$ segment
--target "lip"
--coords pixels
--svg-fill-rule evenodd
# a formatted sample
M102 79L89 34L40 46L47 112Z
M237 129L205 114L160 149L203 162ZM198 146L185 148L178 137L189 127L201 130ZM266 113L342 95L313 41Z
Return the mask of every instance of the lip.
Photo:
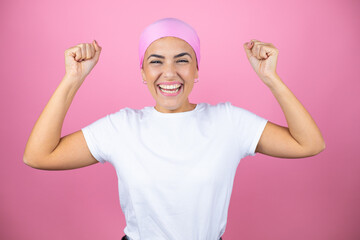
M166 97L175 96L180 95L183 91L183 86L184 88L183 84L182 84L178 82L178 83L182 85L181 86L179 90L180 91L178 91L175 93L166 93L161 91L159 86L160 84L157 86L157 91L162 95ZM176 83L174 82L175 83L171 83L171 85ZM161 84L163 84L162 82ZM168 83L167 85L169 85Z

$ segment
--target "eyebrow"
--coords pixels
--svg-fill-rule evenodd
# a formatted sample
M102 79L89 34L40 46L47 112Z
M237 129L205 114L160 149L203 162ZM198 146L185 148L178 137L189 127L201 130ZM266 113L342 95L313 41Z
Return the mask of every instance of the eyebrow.
M190 54L186 52L185 52L178 54L174 56L174 58L183 57L181 56L187 55L191 57L189 58L192 58ZM165 57L161 55L153 54L152 54L146 59L149 59L151 57L155 57L164 59Z

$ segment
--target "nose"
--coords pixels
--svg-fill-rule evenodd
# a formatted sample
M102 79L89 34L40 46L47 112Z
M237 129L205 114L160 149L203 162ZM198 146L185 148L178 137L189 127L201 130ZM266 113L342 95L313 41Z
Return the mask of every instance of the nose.
M174 65L175 64L169 63L165 63L164 65L163 74L165 78L174 78L172 77L176 76L176 69Z

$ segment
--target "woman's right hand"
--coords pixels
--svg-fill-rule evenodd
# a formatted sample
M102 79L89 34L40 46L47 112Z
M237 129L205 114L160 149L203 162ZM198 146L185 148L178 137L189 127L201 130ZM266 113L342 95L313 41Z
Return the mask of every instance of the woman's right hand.
M78 89L86 77L97 63L101 52L101 48L95 40L90 44L80 44L70 48L65 51L65 59L66 73L63 79L58 86L36 122L31 133L25 148L23 160L29 166L40 169L57 170L73 169L90 165L98 162L91 154L81 130L61 138L61 132L64 120L67 112Z
M102 49L95 40L91 43L85 43L79 44L66 50L65 51L65 61L66 75L83 81L86 77L91 71L98 61Z

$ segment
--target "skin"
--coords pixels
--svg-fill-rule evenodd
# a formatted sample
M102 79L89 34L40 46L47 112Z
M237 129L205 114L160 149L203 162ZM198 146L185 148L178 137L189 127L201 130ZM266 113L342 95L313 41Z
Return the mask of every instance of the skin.
M173 113L193 110L197 104L189 103L188 97L192 90L194 85L194 81L198 76L197 62L195 53L192 47L184 40L174 37L164 37L153 42L147 49L144 56L143 68L141 70L142 78L147 84L149 90L156 102L155 110L165 113ZM175 81L181 82L183 85L183 90L178 96L165 96L160 93L156 85L161 82L173 82ZM180 53L187 53L190 55L185 55L181 57L173 58ZM153 56L153 54L163 56L164 58Z
M23 160L25 164L37 169L50 170L62 170L79 168L99 163L91 154L81 130L65 136L61 137L61 129L67 112L76 93L87 76L98 62L102 48L95 42L77 45L65 50L65 63L66 73L36 122L33 128L25 148ZM318 127L310 115L301 103L287 87L276 72L277 59L279 51L272 43L265 43L254 39L248 43L244 43L243 47L250 64L263 83L268 87L278 102L287 121L287 127L277 125L269 121L266 125L258 144L256 151L270 156L286 158L299 158L313 156L324 150L325 143ZM194 109L197 104L189 103L188 97L194 85L194 81L198 76L195 53L189 44L182 40L172 37L168 37L158 40L151 44L145 54L143 67L141 71L143 79L147 84L148 89L156 101L155 109L160 112L171 113L190 111ZM156 84L162 82L170 82L178 81L184 84L184 92L175 97L164 97L157 91ZM190 54L174 59L174 56L185 51ZM146 59L154 53L163 56L164 58L153 57Z
M37 120L33 128L26 145L23 157L24 163L33 168L44 170L65 170L79 168L94 164L99 162L91 155L81 130L75 132L71 134L61 137L61 130L64 119L74 97L86 77L97 63L101 53L102 48L95 42L79 44L70 48L65 51L65 75Z
M251 66L262 81L270 90L278 102L283 112L289 127L280 126L269 121L265 127L256 149L256 152L262 153L271 156L285 158L299 158L312 156L317 154L325 149L325 142L319 129L309 113L305 108L280 78L276 71L277 60L279 52L277 48L272 44L263 42L254 39L249 42L243 44L244 49Z

